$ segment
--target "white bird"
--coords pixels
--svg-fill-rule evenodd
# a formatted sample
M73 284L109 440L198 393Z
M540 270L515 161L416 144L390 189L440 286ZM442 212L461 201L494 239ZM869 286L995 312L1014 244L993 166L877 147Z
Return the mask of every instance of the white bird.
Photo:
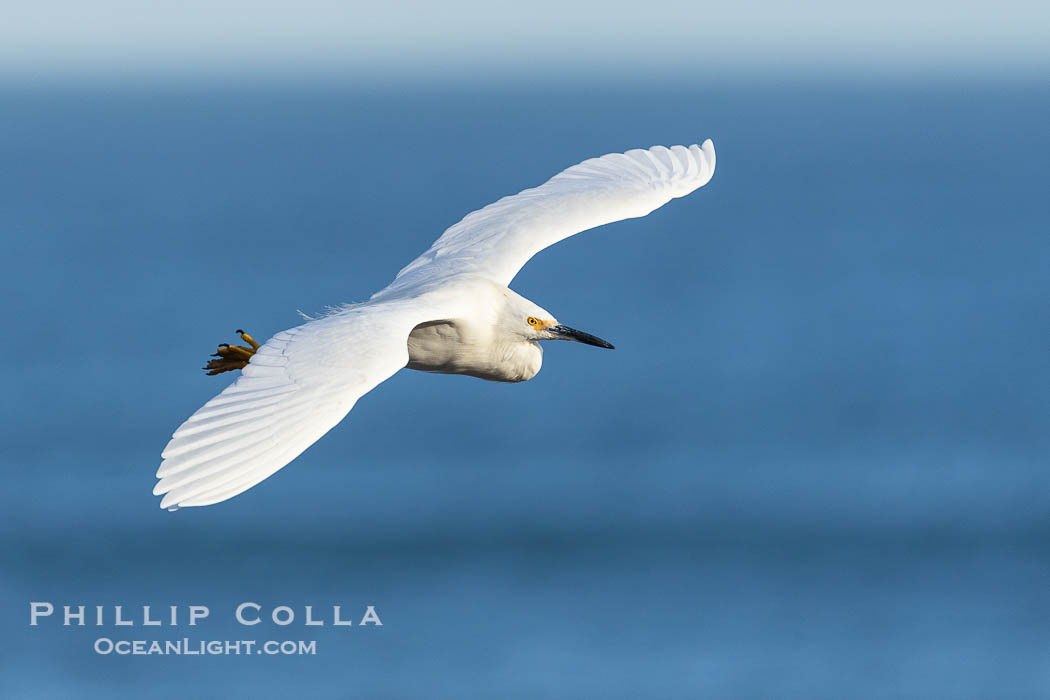
M492 381L515 382L530 380L541 369L541 340L572 340L609 349L613 346L598 338L560 324L552 314L507 287L522 266L539 251L574 234L615 221L645 216L674 198L685 196L710 181L715 168L715 150L709 139L700 146L640 149L590 159L564 170L540 186L504 198L470 214L446 231L428 250L400 271L392 283L363 303L344 306L330 314L276 334L261 347L242 331L249 348L220 347L221 358L208 364L213 373L242 367L241 376L182 423L164 449L153 494L163 496L160 507L202 506L224 501L254 486L290 462L344 418L358 399L402 368L473 376Z

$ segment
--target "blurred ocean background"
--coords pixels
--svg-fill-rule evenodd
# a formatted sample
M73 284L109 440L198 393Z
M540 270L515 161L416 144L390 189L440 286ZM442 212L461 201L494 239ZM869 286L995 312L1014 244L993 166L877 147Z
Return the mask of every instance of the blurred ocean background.
M1050 314L1049 81L1040 73L825 76L812 73L650 80L638 77L444 81L14 80L0 83L0 288L5 304L2 422L0 696L7 698L218 697L519 698L1050 698ZM262 340L330 304L364 300L464 214L591 156L655 144L693 143L711 137L719 166L709 186L648 216L585 233L538 254L511 285L570 324L613 341L612 353L569 343L548 344L539 377L515 386L403 371L362 399L346 420L290 466L231 502L167 514L151 494L160 451L176 425L229 382L197 368L241 326ZM29 600L76 605L209 605L212 617L200 627L29 627ZM316 639L316 656L97 656L91 646L100 635L116 639ZM240 627L232 609L243 600L324 612L339 604L355 619L375 604L382 628Z

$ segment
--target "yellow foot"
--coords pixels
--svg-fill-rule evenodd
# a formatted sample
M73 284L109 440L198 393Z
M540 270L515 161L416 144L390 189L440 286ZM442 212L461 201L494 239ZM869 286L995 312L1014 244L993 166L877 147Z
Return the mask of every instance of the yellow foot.
M253 338L242 330L238 329L237 332L243 341L251 347L239 346L233 346L224 343L219 345L217 351L213 356L219 359L209 360L206 366L202 369L206 370L208 375L213 375L244 368L260 346Z

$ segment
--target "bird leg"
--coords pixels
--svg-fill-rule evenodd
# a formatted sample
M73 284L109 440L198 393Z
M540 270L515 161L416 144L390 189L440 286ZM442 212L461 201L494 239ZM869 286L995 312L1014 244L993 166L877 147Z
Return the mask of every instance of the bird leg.
M206 370L208 375L215 375L225 372L244 368L260 346L253 338L242 330L238 329L237 332L243 341L247 343L249 347L241 346L234 346L224 343L219 345L216 353L211 356L219 359L210 359L203 369Z

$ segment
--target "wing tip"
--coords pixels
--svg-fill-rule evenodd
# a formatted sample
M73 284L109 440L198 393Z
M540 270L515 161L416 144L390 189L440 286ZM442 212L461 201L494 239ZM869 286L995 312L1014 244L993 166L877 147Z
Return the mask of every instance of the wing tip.
M690 149L699 160L700 170L699 184L696 185L696 188L702 187L710 181L714 174L716 166L716 154L713 142L709 137L703 141L699 146L693 145Z
M714 145L712 140L709 138L704 140L700 147L701 150L704 154L709 164L710 172L708 179L714 173L716 165L716 154Z

